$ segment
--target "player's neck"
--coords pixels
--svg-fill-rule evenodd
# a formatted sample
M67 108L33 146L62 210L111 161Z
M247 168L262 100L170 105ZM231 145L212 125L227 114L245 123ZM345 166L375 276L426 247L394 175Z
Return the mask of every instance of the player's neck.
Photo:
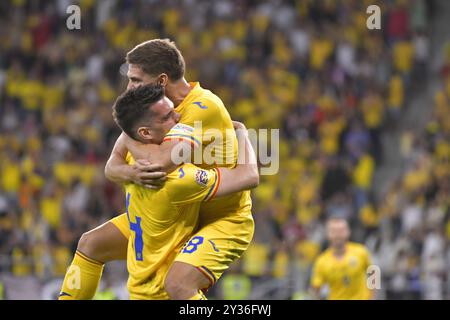
M177 81L178 82L168 83L166 87L166 95L173 103L176 108L186 97L192 89L192 88L185 78L183 76L183 78Z
M345 255L346 251L346 246L345 244L341 246L336 246L332 248L333 255L338 258L342 258Z

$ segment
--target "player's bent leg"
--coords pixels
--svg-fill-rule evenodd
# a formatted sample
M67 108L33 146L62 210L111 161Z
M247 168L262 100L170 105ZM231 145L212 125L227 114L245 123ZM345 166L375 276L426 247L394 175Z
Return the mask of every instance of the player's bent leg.
M247 248L253 236L254 230L254 222L250 213L245 215L228 217L218 220L203 227L193 236L186 243L175 259L175 261L168 272L165 281L165 288L171 299L189 299L195 295L199 299L198 293L211 287L229 267L232 262L238 259Z
M66 273L58 300L83 300L92 299L97 289L102 273L105 262L116 260L126 260L126 256L128 241L126 234L130 230L125 227L129 224L126 215L121 215L86 233L80 238L74 258Z
M207 288L211 285L208 277L207 277L195 267L187 263L175 261L168 272L165 282L165 289L168 293L171 300L202 300L206 299L203 294L199 289Z
M128 239L113 221L108 221L102 225L82 235L78 244L77 250L89 258L99 262L104 263L116 260L126 260L127 254Z

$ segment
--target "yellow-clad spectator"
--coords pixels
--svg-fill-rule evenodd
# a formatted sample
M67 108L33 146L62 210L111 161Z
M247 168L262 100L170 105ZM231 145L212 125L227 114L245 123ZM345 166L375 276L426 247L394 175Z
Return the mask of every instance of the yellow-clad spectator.
M67 269L67 265L69 265L72 255L71 251L66 246L58 245L53 248L52 253L53 262L52 265L53 269L52 270L54 276L59 277L63 277L65 274Z
M231 272L224 275L221 280L221 292L223 300L245 300L249 299L251 292L252 288L252 284L251 280L247 275L243 274L231 273Z
M313 39L311 43L310 59L309 63L312 68L317 70L321 70L324 66L326 61L331 55L334 49L334 45L330 40L323 37L318 36Z
M379 128L382 124L384 113L384 103L380 95L376 94L371 94L364 98L362 102L361 109L363 113L364 120L366 127L370 129Z
M367 153L360 157L353 171L353 182L355 186L361 189L365 190L369 190L371 186L375 167L375 163L372 157Z
M48 250L48 247L43 243L37 243L33 246L32 251L32 256L33 260L34 272L38 277L42 279L49 275L45 273L49 270L48 269L50 262Z
M399 74L397 74L392 76L389 82L389 87L388 106L392 109L396 111L402 109L404 102L404 88L403 81Z
M268 246L264 244L256 242L252 242L249 247L243 256L243 270L247 275L255 277L259 277L264 276L267 271L268 264L269 252L270 251Z
M409 73L411 72L414 60L414 48L411 42L407 41L402 41L395 44L393 48L393 64L396 71L403 73Z
M57 228L60 226L62 211L62 198L58 191L54 190L49 194L42 197L40 204L40 209L42 216L47 222L51 228Z
M375 209L372 204L369 203L362 207L361 208L359 213L359 217L361 221L366 227L371 228L378 226L379 222L379 217Z
M281 279L285 278L288 274L289 270L289 264L290 258L287 249L285 245L280 245L277 249L275 255L273 259L272 271L273 277L277 279Z
M21 174L20 167L18 163L13 161L12 157L10 157L6 159L5 158L3 163L0 165L1 171L1 177L2 189L6 192L16 192L20 189Z
M301 258L301 262L307 264L307 265L311 265L320 253L320 244L314 241L310 240L304 240L298 242L295 248L297 255Z
M32 271L32 267L31 262L28 255L27 254L21 247L17 246L12 250L12 272L14 276L18 277L22 277L30 275Z

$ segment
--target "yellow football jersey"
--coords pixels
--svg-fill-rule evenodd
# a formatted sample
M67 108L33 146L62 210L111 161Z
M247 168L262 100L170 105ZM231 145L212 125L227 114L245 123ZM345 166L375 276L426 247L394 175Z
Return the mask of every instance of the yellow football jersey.
M202 160L199 164L194 154L194 162L197 166L207 169L218 167L234 168L237 161L238 144L231 118L221 99L209 90L202 88L199 82L190 82L192 90L175 110L181 115L180 122L195 128L195 135L202 137ZM200 220L199 225L204 226L223 217L238 216L240 215L251 216L251 209L252 203L249 190L222 197L219 200L215 199L201 205L200 212ZM201 121L201 132L197 129L196 122ZM215 159L219 160L213 163L208 162ZM208 158L212 152L213 159ZM222 139L216 140L219 135Z
M192 89L185 98L175 109L181 116L179 122L190 126L196 129L195 134L202 138L202 146L201 153L193 154L193 160L195 164L207 169L219 166L224 167L232 168L236 165L237 157L237 141L231 118L221 99L210 91L202 88L198 82L190 83Z
M158 190L152 190L132 183L125 186L126 194L126 212L130 225L130 237L128 247L127 265L129 273L128 286L131 299L165 299L169 298L163 287L164 279L171 264L183 245L193 232L197 225L199 208L202 201L207 201L214 197L220 182L220 171L217 169L203 170L192 164L184 164L167 176L168 179L164 187Z
M228 196L223 196L217 201L213 196L216 191L208 184L209 190L202 196L211 201L190 203L189 215L170 223L185 226L190 226L179 233L175 232L177 226L173 225L171 231L166 233L167 238L161 238L158 246L160 250L152 254L152 267L145 272L136 271L130 276L128 284L131 299L164 299L169 298L163 288L165 275L174 259L208 270L214 276L214 283L228 267L231 262L238 258L247 247L253 235L254 225L251 213L251 204L250 191L239 192ZM208 176L217 171L210 168L223 167L232 168L236 165L238 145L232 122L228 112L220 99L210 91L201 88L199 83L190 83L192 89L183 101L175 110L181 114L180 123L173 127L163 140L185 140L196 146L193 157L194 163L208 172ZM156 213L159 209L162 217L170 211L163 208L166 204L156 197L146 199L144 207L153 207ZM112 220L125 236L130 235L128 226L124 222L124 214ZM197 161L195 151L201 150L202 156L210 153L214 141L212 153L217 161L213 163L206 163L202 157L199 165ZM194 236L187 245L187 251L177 255L183 242L196 230L201 230L201 236ZM129 223L132 227L128 253L133 252L133 246L137 221L132 219ZM180 189L178 194L181 200L189 201L191 190ZM200 238L210 240L214 245L210 247L198 242ZM194 212L200 208L200 214L197 221L197 226L193 225ZM148 233L159 232L157 226L148 225ZM128 259L129 270L137 270L133 260ZM127 162L131 164L135 161L128 152ZM196 121L201 121L201 130L196 125ZM174 171L169 176L177 176L178 172ZM217 142L217 135L223 138ZM178 187L174 184L171 188ZM207 180L211 183L212 178Z
M333 300L366 300L371 298L371 293L367 286L367 269L371 263L369 252L363 245L351 242L346 244L346 250L344 255L341 259L337 259L334 255L331 249L328 249L318 257L313 268L313 272L311 280L311 286L318 289L324 285L329 285L329 294L328 299Z

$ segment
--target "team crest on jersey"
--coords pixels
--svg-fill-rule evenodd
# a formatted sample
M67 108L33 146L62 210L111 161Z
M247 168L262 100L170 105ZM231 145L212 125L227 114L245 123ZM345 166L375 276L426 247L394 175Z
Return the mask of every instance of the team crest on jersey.
M204 170L198 169L195 175L195 179L198 184L205 187L208 185L209 179L207 172Z

